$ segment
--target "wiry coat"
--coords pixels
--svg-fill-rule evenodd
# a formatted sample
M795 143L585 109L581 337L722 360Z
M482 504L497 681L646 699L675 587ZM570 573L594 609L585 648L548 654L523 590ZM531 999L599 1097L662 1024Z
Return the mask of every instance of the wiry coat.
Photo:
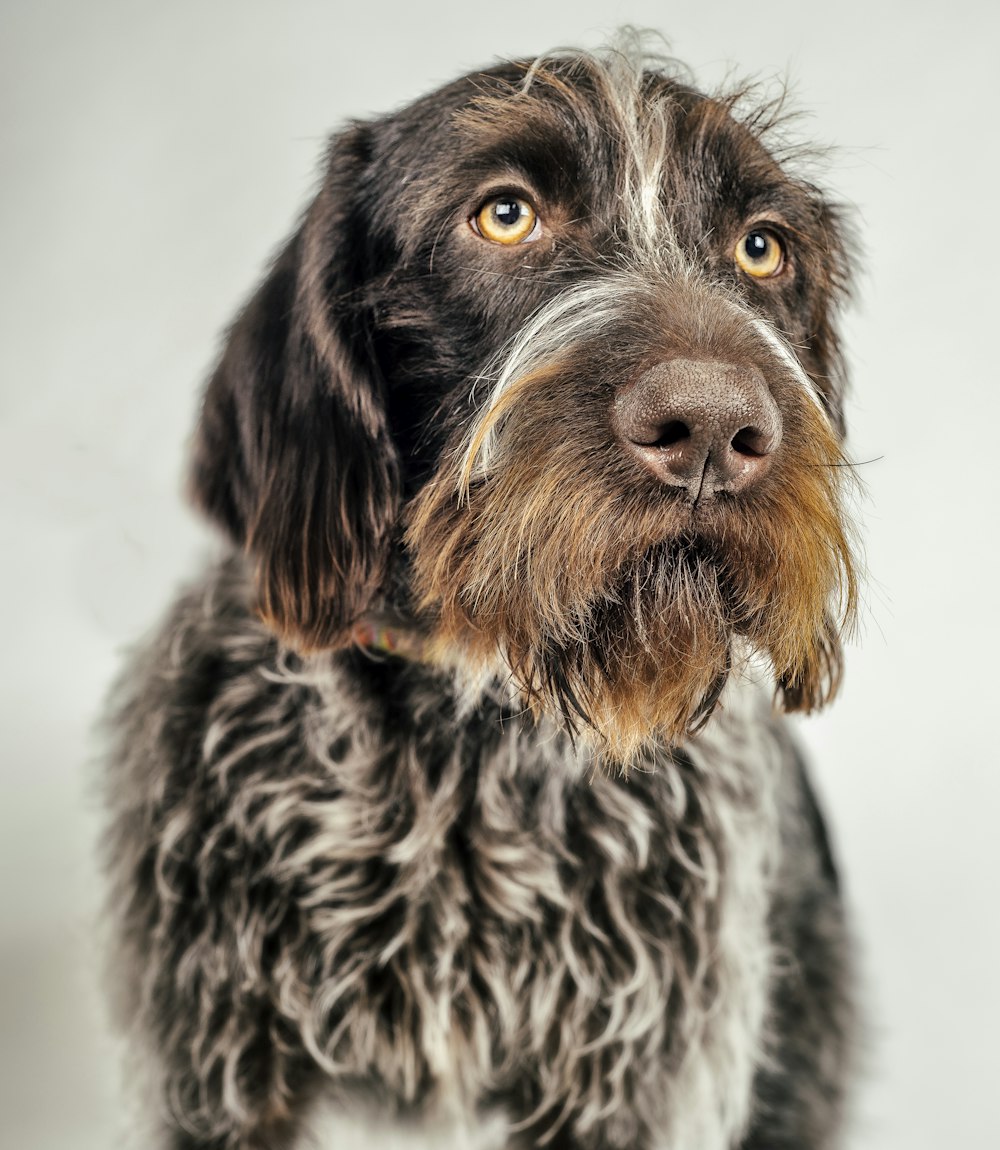
M118 691L108 791L113 813L109 855L122 959L121 1010L151 1051L167 1146L192 1150L277 1150L298 1145L320 1109L356 1120L458 1133L454 1144L639 1150L820 1149L838 1130L852 1022L838 887L820 819L790 738L742 669L748 648L768 655L787 706L815 707L833 690L839 670L835 589L854 590L839 488L839 366L833 318L846 267L834 211L813 188L790 179L731 108L626 57L559 57L470 77L385 120L353 127L335 141L325 185L303 224L236 325L207 393L194 454L194 496L241 547L181 598L157 638L137 656ZM609 412L649 366L680 351L699 362L752 363L781 414L784 441L754 494L683 497L620 452ZM732 236L763 213L796 240L793 273L774 286L745 285L727 262ZM514 188L540 206L541 238L518 251L488 251L467 224L487 197ZM392 623L397 651L365 647L370 621Z

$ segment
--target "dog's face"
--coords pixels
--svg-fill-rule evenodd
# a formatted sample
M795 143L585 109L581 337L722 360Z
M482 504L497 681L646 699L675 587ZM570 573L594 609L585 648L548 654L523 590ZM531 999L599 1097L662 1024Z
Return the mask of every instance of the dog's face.
M768 152L753 121L737 122L731 106L623 57L566 55L467 77L383 120L353 126L334 140L325 182L302 225L235 326L206 396L194 457L194 495L254 558L262 615L287 642L308 650L345 645L365 612L387 608L418 619L439 659L473 668L508 668L530 704L588 724L622 758L652 732L676 741L709 713L738 650L767 654L787 706L809 709L832 694L840 671L839 624L853 606L854 578L842 507L840 360L833 320L847 275L837 215L814 188L791 178Z

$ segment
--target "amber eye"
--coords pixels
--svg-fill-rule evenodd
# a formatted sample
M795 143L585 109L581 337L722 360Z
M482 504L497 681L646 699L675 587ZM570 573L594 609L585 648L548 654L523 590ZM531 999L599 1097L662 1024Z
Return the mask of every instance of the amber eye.
M736 263L742 271L755 278L767 278L775 276L783 270L785 263L785 250L782 242L774 232L765 228L755 228L744 235L737 244L734 255Z
M491 242L507 245L517 244L533 239L538 225L537 213L530 203L524 199L509 194L491 199L481 207L472 222L474 230L485 239Z

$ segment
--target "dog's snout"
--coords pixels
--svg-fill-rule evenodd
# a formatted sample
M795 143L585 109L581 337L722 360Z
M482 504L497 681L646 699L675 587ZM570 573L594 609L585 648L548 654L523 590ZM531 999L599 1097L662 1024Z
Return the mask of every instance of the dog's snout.
M693 497L704 498L719 492L739 493L757 484L769 470L782 435L781 415L761 372L755 367L741 367L730 363L676 358L655 365L618 393L613 406L613 422L624 447L638 457L645 467L666 485L686 489Z

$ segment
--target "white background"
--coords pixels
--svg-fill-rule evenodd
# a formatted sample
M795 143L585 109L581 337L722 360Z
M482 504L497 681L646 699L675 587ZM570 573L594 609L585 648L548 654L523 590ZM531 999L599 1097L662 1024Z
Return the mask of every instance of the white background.
M996 1150L1000 952L998 877L997 626L1000 388L996 364L1000 6L983 2L693 3L418 3L56 2L5 3L0 18L0 596L0 740L0 1143L21 1150L95 1150L129 1145L118 1136L117 1057L96 991L93 915L100 895L92 857L97 815L90 729L122 647L151 625L181 577L196 571L208 539L179 498L183 447L219 334L313 189L325 134L345 117L379 113L492 58L571 44L597 46L618 22L658 28L706 85L726 73L789 75L806 134L837 146L827 182L856 206L868 253L859 306L847 324L854 379L851 450L863 466L869 581L862 625L840 701L827 715L802 725L836 832L862 952L873 1033L852 1145L873 1150Z

